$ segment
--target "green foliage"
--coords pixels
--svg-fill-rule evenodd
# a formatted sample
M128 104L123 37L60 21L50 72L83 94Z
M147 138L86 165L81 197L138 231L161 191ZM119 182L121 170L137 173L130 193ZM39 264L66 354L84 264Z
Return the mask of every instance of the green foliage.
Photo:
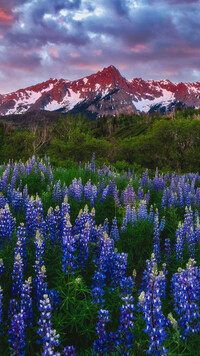
M102 163L105 161L114 165L120 171L129 167L141 172L144 167L154 170L157 167L165 172L174 170L182 172L191 171L195 172L199 170L200 160L199 152L200 146L200 110L187 110L183 111L177 111L170 117L165 116L161 117L157 114L149 115L119 115L119 117L111 117L105 116L94 121L90 121L80 115L76 116L69 114L64 117L60 117L58 122L46 127L31 126L26 129L11 128L4 123L0 123L0 164L6 162L10 159L26 159L30 156L36 153L40 155L48 154L51 157L53 165L65 167L74 166L79 162L86 162L91 159L92 153L95 153L97 162Z

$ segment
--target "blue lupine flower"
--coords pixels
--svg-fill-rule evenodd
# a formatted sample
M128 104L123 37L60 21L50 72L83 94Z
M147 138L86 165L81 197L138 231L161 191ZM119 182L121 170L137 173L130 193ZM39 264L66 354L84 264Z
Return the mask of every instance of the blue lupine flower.
M63 353L64 356L76 356L75 348L72 346L68 346L64 348Z
M70 217L68 213L65 218L64 220L63 218L63 235L62 240L63 252L62 265L62 269L66 274L70 273L74 273L74 271L76 267L76 257L75 253L76 249L76 240L73 235L72 232L72 226L70 222Z
M155 214L154 221L154 225L153 242L153 252L155 256L156 261L159 263L160 263L161 259L160 241L159 224L159 215L157 211Z
M165 238L164 247L164 252L166 264L167 262L168 264L171 256L171 243L170 238Z
M7 243L11 240L15 227L15 221L11 214L10 209L8 204L6 204L4 208L0 210L0 250L2 246L2 245Z
M183 226L180 221L177 229L176 232L176 241L175 245L176 257L177 260L181 260L183 259L184 243L184 237Z
M124 303L120 309L121 314L120 317L120 325L118 329L119 340L120 350L120 352L121 350L123 355L127 355L129 350L130 351L133 347L133 337L134 339L133 331L134 325L133 321L135 318L133 312L135 308L133 303L134 299L131 295L126 295L128 296L122 297L123 304Z
M59 339L59 335L55 333L57 331L52 329L52 324L51 320L52 310L53 309L51 305L50 300L47 294L43 294L43 299L40 300L39 308L40 314L40 318L38 322L39 328L37 332L39 335L39 343L42 343L43 347L43 351L42 355L44 356L48 356L53 355L58 356L61 354L57 353L54 353L54 351L55 347L60 345Z
M138 220L147 220L147 215L148 217L147 210L147 204L146 200L141 200L139 204L138 211Z
M178 321L184 335L188 335L190 333L197 333L200 329L200 314L198 302L200 297L199 278L199 271L198 267L195 267L195 260L190 258L186 266L186 270L179 268L177 273L174 273L172 279L172 289L175 307L174 308L179 317Z
M134 282L131 276L127 277L123 277L120 281L120 286L122 290L122 296L124 296L131 295L134 287Z
M153 206L151 205L149 213L148 220L149 222L153 222L154 218Z
M11 326L9 332L9 338L8 340L11 346L12 354L18 356L24 356L25 354L25 350L24 350L26 345L25 338L25 328L24 313L22 309L18 314L14 314L11 320Z
M115 217L112 221L112 225L110 233L110 237L116 242L119 241L119 230L117 224L117 220Z
M100 309L98 312L98 322L96 328L98 339L94 342L93 347L94 356L95 355L104 355L107 353L108 349L108 344L107 346L108 340L108 335L105 328L107 322L109 322L109 312L106 310Z
M33 315L32 300L31 293L32 289L31 282L32 284L32 279L30 276L27 281L23 284L21 294L21 311L23 311L24 319L26 325L28 325L32 326L33 324Z
M22 246L19 246L19 248L16 248L15 252L13 269L12 276L13 284L12 291L12 296L21 295L23 283L24 270L23 257L24 256L19 253L19 249Z
M28 202L26 208L26 227L27 235L28 239L30 239L34 237L36 233L37 227L37 214L36 210L34 206L34 199L35 198L31 197Z
M167 355L167 351L163 345L163 343L166 339L167 335L165 329L167 322L163 314L161 309L162 305L161 298L162 292L161 283L165 277L162 271L158 273L156 264L154 264L153 269L149 270L146 276L146 287L145 291L141 292L139 299L139 304L142 309L143 313L143 317L146 323L146 327L144 331L148 333L149 337L149 348L146 353L149 353L160 356L163 355Z
M165 216L163 216L160 223L159 230L159 231L163 232L165 227Z

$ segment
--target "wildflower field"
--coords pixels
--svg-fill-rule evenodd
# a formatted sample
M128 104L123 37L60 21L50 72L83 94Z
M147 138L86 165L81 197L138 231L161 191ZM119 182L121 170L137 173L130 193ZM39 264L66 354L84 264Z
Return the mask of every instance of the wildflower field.
M94 156L91 162L78 168L52 168L48 158L40 159L34 156L25 163L19 162L0 166L0 355L34 355L72 355L145 355L200 356L200 228L200 175L191 173L182 175L144 171L140 176L133 171L118 173L114 168L106 166L96 167Z

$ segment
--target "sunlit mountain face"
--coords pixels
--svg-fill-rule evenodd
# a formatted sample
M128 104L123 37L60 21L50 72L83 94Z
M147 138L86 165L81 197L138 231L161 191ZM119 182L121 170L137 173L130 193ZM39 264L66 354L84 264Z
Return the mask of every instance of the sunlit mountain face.
M133 78L142 78L147 81L152 79L156 82L166 78L173 83L195 83L200 81L200 63L199 59L200 51L199 40L200 36L199 15L200 0L95 0L50 0L1 0L0 5L0 94L13 92L20 88L25 88L45 81L49 78L66 78L68 83L75 83L75 79L89 76L96 72L101 71L112 63L129 80ZM136 108L147 110L149 106L148 101L142 102ZM31 95L31 99L27 93L27 105L31 105L36 98L36 94ZM78 98L74 93L69 104L69 109ZM165 84L160 83L161 88L156 86L158 92L154 95L159 98L159 91ZM154 82L146 83L150 86L154 92ZM166 100L171 99L167 93L163 92ZM65 88L61 87L61 96L65 94ZM137 81L138 86L143 85Z
M103 115L117 115L121 113L127 114L144 112L149 113L155 112L166 113L173 111L177 107L189 107L195 108L200 107L200 82L188 83L177 83L175 84L168 80L144 80L140 78L129 80L122 76L117 68L112 65L96 73L74 81L52 78L45 82L22 89L0 96L0 115L18 114L22 114L27 112L40 110L66 112L85 112L97 118Z

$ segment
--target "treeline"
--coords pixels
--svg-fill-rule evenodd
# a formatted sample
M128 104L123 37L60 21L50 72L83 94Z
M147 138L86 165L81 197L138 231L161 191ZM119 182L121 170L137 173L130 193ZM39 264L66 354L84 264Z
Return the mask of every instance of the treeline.
M186 110L184 111L178 111L170 116L161 117L158 115L121 115L118 117L103 117L95 121L89 121L82 115L75 116L68 114L64 117L59 117L56 123L41 126L37 123L20 128L5 122L0 122L0 163L7 162L11 159L16 160L22 159L24 160L35 154L42 156L46 154L50 156L52 161L56 165L63 165L87 161L91 159L92 153L95 153L97 161L111 163L119 169L127 169L127 167L132 167L137 169L144 168L154 169L157 167L163 170L186 172L191 171L195 172L199 170L200 164L200 110Z

